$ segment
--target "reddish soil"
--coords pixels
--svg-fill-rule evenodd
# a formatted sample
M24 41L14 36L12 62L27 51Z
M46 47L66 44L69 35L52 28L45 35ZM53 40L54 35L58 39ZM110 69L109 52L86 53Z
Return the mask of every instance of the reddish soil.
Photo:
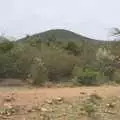
M60 97L71 98L77 96L87 96L91 94L95 93L101 96L102 97L119 96L120 96L120 86L103 86L99 87L85 87L69 88L32 88L26 89L24 88L20 90L15 90L14 88L10 88L10 91L8 88L4 88L0 89L0 106L2 106L5 98L9 96L13 98L15 99L12 102L13 105L26 105L30 106L38 103L42 103L45 99L50 98ZM3 90L3 89L7 89L8 90Z

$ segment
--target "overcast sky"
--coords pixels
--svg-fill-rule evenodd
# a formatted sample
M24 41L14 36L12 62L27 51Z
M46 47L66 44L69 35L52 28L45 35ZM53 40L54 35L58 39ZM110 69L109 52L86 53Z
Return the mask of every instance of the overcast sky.
M86 36L89 37L97 39L107 39L108 37L108 33L110 28L116 27L120 27L120 0L0 0L0 16L1 14L0 21L0 32L10 36L20 37L25 35L26 34L33 34L37 32L38 33L46 30L53 29L58 29L56 28L71 30L74 32L76 32Z

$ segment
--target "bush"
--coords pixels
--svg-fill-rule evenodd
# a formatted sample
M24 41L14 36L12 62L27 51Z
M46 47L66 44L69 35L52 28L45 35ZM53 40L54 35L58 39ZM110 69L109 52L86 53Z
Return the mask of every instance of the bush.
M94 104L90 103L85 103L84 105L84 109L88 116L91 117L93 116L96 111L96 108Z
M33 80L32 84L35 85L43 85L43 82L44 84L47 80L48 82L48 75L46 67L44 65L43 60L42 62L41 58L36 57L34 60L34 62L31 67L31 72L30 72L32 80Z
M8 52L14 47L14 43L9 41L1 43L0 44L0 52L4 53Z
M64 51L57 49L50 48L46 50L42 50L41 55L43 59L45 65L48 71L48 77L50 81L56 82L60 82L68 80L71 76L73 68L74 68L74 65L78 63L78 61L77 57L73 55L69 55Z
M1 78L14 78L25 79L29 78L33 79L33 84L37 85L41 85L48 81L51 82L58 82L60 83L71 82L77 85L99 85L99 84L111 81L113 82L120 83L119 68L119 59L115 59L115 58L119 58L119 56L115 57L110 50L108 50L104 48L99 48L96 54L97 49L93 47L89 43L77 44L73 42L68 42L66 46L66 42L60 42L60 43L54 40L50 41L49 40L50 44L49 47L44 40L44 42L38 37L33 37L27 36L26 41L21 43L17 42L4 42L0 44L0 74ZM71 78L73 78L72 81L71 80L70 82Z
M77 78L75 79L76 81L76 83L83 85L96 85L100 84L100 82L98 78L99 78L100 73L95 71L91 69L86 68L86 69L81 68L77 67L74 68L72 74L73 72L73 77Z
M116 70L113 77L114 81L118 84L120 84L120 69L116 69Z
M114 77L115 69L113 67L109 66L107 67L105 67L104 70L104 76L107 76L109 81L112 81Z
M11 78L15 77L17 73L16 68L16 64L15 64L13 59L10 55L9 57L9 54L0 54L0 77L3 78L10 78L11 76Z
M64 48L69 51L74 55L75 55L75 56L80 54L80 52L81 52L79 47L73 42L68 42L67 46Z
M39 56L39 50L37 48L33 47L29 46L31 45L25 44L17 44L11 51L10 53L12 58L14 59L14 63L16 64L16 69L17 73L16 75L17 77L22 79L26 79L30 73L31 67L31 66L33 63L33 59L37 56Z

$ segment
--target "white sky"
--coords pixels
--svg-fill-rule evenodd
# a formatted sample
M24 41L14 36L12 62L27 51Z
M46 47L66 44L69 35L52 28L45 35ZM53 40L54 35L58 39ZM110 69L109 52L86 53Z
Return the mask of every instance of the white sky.
M71 30L78 33L85 35L92 38L99 39L107 39L109 29L115 27L120 27L120 13L119 15L120 9L120 0L0 0L0 16L1 14L0 21L0 32L10 36L20 37L25 35L26 34L33 34L37 32L37 33L50 29L55 29L57 28Z

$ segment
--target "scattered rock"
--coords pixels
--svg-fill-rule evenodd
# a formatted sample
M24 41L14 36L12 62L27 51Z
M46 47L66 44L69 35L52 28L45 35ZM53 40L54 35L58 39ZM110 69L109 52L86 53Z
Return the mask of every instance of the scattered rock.
M100 100L103 98L96 93L94 93L89 96L92 98L96 98L94 99Z
M16 99L12 96L7 96L4 98L4 102L11 102L15 100Z
M27 112L30 113L32 112L32 109L28 109Z
M42 110L41 109L39 105L37 105L32 108L32 112L38 111Z
M41 108L41 111L43 112L47 112L49 111L45 108Z
M53 101L48 99L49 100L44 101L48 104L52 104L53 102Z
M11 109L12 109L12 107L11 103L4 103L4 105L3 103L4 107Z
M56 98L55 99L55 100L60 102L64 100L63 99L62 97L58 97Z
M64 113L63 112L63 116L66 116L68 114Z
M6 116L10 116L18 112L18 110L17 106L8 105L6 104L7 105L3 107L0 112L0 115Z
M56 104L61 104L65 101L64 100L62 97L58 97L54 99L53 98L53 102Z
M109 103L105 105L109 108L114 108L116 104L117 103Z
M85 95L87 93L85 92L80 92L80 94Z

